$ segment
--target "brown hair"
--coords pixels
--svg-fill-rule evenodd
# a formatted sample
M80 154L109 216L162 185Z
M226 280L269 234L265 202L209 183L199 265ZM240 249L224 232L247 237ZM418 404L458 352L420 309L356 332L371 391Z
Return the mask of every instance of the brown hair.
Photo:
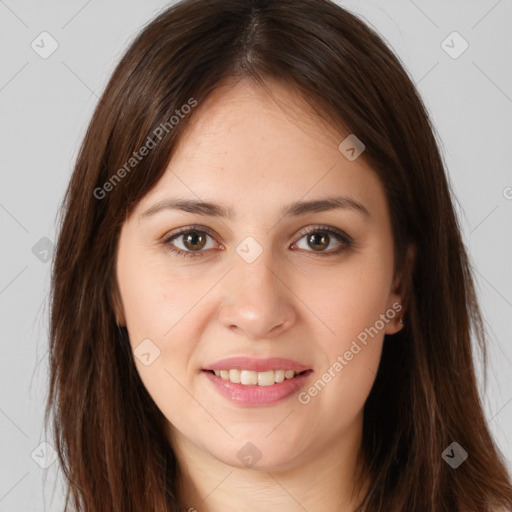
M116 325L112 296L115 289L114 265L119 228L136 203L158 182L194 112L180 117L178 124L168 122L184 104L200 103L225 79L249 78L264 88L270 80L279 80L300 93L306 102L334 127L356 135L367 147L362 155L379 176L388 198L396 248L395 271L404 268L407 243L416 246L415 267L408 269L408 298L405 328L391 339L385 339L379 372L365 407L362 452L370 473L370 486L360 510L375 512L489 511L512 506L512 487L501 457L489 433L477 389L470 336L474 336L485 358L485 333L443 163L429 116L412 82L397 57L371 28L335 3L319 0L284 0L263 2L236 0L184 0L165 10L140 33L119 63L98 104L81 147L64 201L52 280L50 343L50 389L45 418L52 412L56 448L67 482L66 511L71 497L76 511L117 511L182 510L176 493L177 463L165 432L166 419L145 389L136 370L126 329ZM442 452L455 440L469 453L469 458L455 470L442 459ZM125 164L149 138L155 138L156 146L134 166ZM166 134L156 141L155 132L164 125Z

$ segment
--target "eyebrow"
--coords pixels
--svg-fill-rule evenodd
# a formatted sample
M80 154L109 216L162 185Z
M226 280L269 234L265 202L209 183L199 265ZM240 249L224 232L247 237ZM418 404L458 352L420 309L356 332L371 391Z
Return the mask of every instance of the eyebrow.
M159 202L140 214L141 219L153 216L158 213L163 211L174 210L208 216L224 218L232 220L236 217L233 209L220 204L205 201L188 199L166 199ZM310 213L322 212L337 209L346 209L358 212L362 214L366 217L370 217L370 213L364 205L350 197L342 196L306 201L297 201L283 207L280 211L281 217L294 216L298 216Z

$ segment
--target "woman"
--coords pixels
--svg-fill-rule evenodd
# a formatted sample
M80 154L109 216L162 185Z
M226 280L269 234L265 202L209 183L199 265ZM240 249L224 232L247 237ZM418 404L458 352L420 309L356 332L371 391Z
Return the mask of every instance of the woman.
M53 273L50 361L51 377L47 416L52 412L57 449L69 484L66 502L83 511L245 510L428 511L498 511L512 508L512 487L502 459L490 435L478 395L472 357L470 332L485 352L485 338L470 271L433 127L416 89L397 58L374 31L333 2L314 0L267 2L186 0L169 8L143 30L118 65L93 115L67 192Z

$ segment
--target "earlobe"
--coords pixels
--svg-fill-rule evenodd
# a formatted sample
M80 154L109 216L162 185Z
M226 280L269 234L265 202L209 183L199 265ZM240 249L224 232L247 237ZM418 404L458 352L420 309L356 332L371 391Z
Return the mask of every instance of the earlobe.
M389 319L386 325L385 330L385 334L392 335L402 330L405 324L404 316L405 312L402 304L398 301L396 301L391 308L389 308L386 315Z
M393 291L390 298L391 300L390 309L397 313L392 321L388 323L385 330L386 334L395 334L404 328L406 322L405 317L412 288L412 277L416 256L416 247L412 244L408 244L406 251L406 255L404 265L398 274L393 284Z

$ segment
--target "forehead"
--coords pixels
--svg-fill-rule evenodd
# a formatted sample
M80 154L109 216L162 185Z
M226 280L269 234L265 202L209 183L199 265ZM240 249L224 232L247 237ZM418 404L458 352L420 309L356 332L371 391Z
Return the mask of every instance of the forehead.
M200 198L222 203L253 205L289 203L304 198L311 199L321 195L337 193L357 197L362 202L377 194L383 194L378 177L361 157L351 162L340 153L338 146L348 134L340 132L327 120L320 117L292 88L277 82L270 82L271 93L248 80L222 85L211 93L196 109L189 125L179 141L167 170L157 184L140 203L139 211L151 202L163 200L171 193L188 198Z
M275 80L267 82L268 88L263 88L247 78L236 81L225 81L209 95L195 111L192 121L183 135L178 146L198 146L206 143L213 148L216 144L226 149L235 145L235 141L252 142L242 149L247 153L262 142L272 141L274 150L281 148L285 152L291 142L296 151L299 143L319 145L337 146L341 135L332 125L312 108L292 86ZM272 139L275 134L281 138L277 140ZM231 142L225 139L225 135L229 135ZM215 137L220 132L223 136Z

